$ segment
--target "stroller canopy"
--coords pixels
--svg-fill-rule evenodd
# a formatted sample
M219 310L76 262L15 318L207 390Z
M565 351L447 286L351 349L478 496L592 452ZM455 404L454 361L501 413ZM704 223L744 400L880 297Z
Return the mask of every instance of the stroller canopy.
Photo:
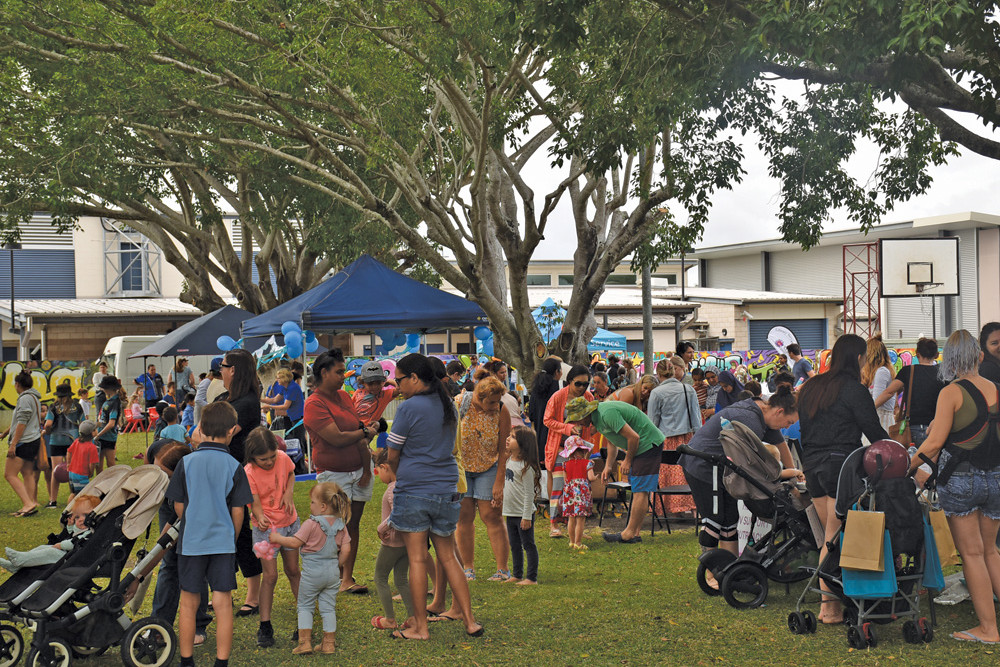
M121 479L119 484L106 495L94 512L100 515L124 504L134 498L138 499L123 513L122 534L129 539L135 539L145 531L162 502L169 480L165 472L155 465L143 465L131 471Z

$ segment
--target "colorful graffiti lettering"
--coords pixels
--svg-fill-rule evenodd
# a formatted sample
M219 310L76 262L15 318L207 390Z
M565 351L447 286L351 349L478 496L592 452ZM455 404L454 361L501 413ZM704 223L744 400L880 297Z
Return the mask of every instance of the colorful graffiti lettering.
M29 369L34 383L32 387L39 391L44 402L55 398L55 390L58 385L68 382L75 392L82 387L88 386L92 371L89 367L72 362L54 362L42 361L39 367ZM18 395L14 385L14 378L27 367L23 362L12 361L0 364L0 409L11 409L15 406Z

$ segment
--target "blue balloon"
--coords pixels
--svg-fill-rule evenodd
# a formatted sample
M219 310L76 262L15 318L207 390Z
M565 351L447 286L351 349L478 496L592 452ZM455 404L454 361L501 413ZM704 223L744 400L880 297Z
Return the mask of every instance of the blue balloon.
M488 340L483 340L481 343L480 353L488 357L492 357L494 353L494 342L491 336Z
M286 335L293 331L301 333L301 330L298 324L293 321L287 321L282 324L281 329L282 334Z
M302 340L302 334L298 331L290 331L284 335L284 342L286 346L291 345L297 345L301 348Z
M224 335L217 338L217 346L220 351L224 352L228 352L236 346L236 342L231 336Z
M296 359L301 357L303 353L303 348L300 342L293 344L286 344L285 350L289 357Z
M314 332L310 330L303 331L303 333L305 340L307 344L312 342L316 340L316 336Z
M474 329L474 334L477 339L484 341L492 336L492 332L489 327L483 326L479 326Z
M421 340L421 335L416 333L412 333L406 336L406 342L408 349L414 349L419 348Z
M401 332L397 333L393 339L393 347L399 347L405 345L407 341L407 336Z
M317 351L320 346L319 342L314 336L311 341L307 340L305 347L306 351L310 353Z

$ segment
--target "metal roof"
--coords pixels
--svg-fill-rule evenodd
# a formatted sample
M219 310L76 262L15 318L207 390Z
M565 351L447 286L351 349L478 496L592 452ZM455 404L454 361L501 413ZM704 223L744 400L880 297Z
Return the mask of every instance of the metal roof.
M16 299L14 307L18 320L30 317L40 321L82 318L120 318L124 316L146 319L172 317L198 317L203 314L201 310L176 298L108 298L106 299ZM0 307L0 319L10 322L10 303L2 303Z
M880 224L875 227L866 235L858 228L824 231L818 245L823 246L856 243L874 242L880 238L907 238L915 235L926 236L941 231L983 226L1000 226L1000 216L978 212L969 211L916 219L901 222ZM759 241L713 246L700 246L689 257L702 259L730 257L762 252L776 252L794 250L803 251L798 244L786 242L778 237Z
M686 287L685 292L687 298L694 302L729 303L736 305L748 303L841 303L844 299L840 296L788 293L768 291L696 287ZM654 286L653 295L667 298L680 296L680 287L672 286L665 288L659 288Z

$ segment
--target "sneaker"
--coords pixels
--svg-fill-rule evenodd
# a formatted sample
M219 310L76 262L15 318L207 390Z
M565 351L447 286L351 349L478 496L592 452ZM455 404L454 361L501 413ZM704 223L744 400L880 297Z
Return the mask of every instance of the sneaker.
M257 645L262 648L267 648L275 645L275 641L273 633L273 629L263 627L259 627L257 634Z
M510 579L510 572L504 570L498 569L493 575L488 578L488 581L501 582L505 582Z
M476 581L476 575L474 569L470 568L466 568L464 571L465 576L468 581Z

